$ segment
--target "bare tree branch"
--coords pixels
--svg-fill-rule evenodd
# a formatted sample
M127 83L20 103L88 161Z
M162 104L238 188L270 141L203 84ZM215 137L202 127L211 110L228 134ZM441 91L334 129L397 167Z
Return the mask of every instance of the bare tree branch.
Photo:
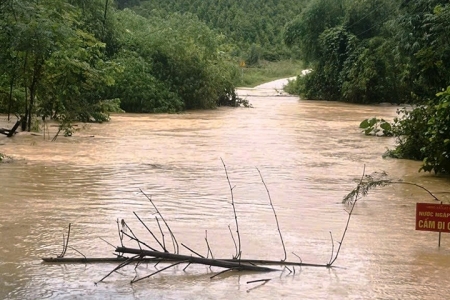
M262 182L265 188L269 199L270 205L274 214L275 219L276 221L277 229L279 234L283 249L284 253L284 259L281 260L284 261L288 258L287 257L286 250L284 242L280 228L276 212L271 198L270 193L265 182L263 177L259 169L257 168L256 168L260 176Z

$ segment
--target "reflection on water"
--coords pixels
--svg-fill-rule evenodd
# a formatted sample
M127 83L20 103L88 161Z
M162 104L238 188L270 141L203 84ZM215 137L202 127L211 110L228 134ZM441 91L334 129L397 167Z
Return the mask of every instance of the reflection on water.
M362 106L322 101L300 101L293 97L274 97L271 90L242 90L254 108L226 108L169 115L147 115L129 114L115 115L110 123L86 125L71 138L59 137L55 143L23 132L11 139L0 137L0 151L16 157L14 163L0 165L0 256L0 298L21 299L63 298L134 299L196 299L228 299L232 298L265 299L288 298L296 299L395 298L445 299L449 290L450 267L448 237L444 235L441 249L437 249L437 233L414 231L415 202L432 201L425 192L412 186L398 185L376 190L358 204L337 265L344 267L331 270L303 268L294 274L230 274L210 280L212 273L220 270L191 265L184 273L182 265L134 285L128 284L137 272L143 276L155 270L154 265L141 265L135 270L131 267L111 277L103 284L93 284L115 267L111 264L75 265L50 265L39 262L41 257L59 255L63 236L69 223L73 223L70 246L90 257L110 256L114 249L102 240L118 245L116 220L124 218L142 239L152 239L133 215L134 211L156 230L155 211L139 190L145 190L156 203L180 241L206 254L205 231L215 256L230 258L235 252L228 225L234 226L229 187L220 158L225 161L233 189L241 235L243 258L282 259L283 252L265 188L255 167L262 172L275 206L290 260L297 260L292 251L308 262L327 263L331 253L330 230L335 239L341 235L346 221L346 214L340 202L343 196L352 189L366 165L366 173L384 170L392 177L424 185L445 201L449 201L448 180L417 172L419 162L380 158L383 151L394 144L394 139L363 136L358 129L359 121L368 117L394 118L396 108L389 106ZM271 277L267 284L256 288L246 281ZM73 250L68 249L68 256L81 256Z

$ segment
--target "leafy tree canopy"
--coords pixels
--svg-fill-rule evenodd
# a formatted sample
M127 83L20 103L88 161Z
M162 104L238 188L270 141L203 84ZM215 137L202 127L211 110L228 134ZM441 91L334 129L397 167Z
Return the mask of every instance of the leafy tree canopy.
M248 0L244 1L230 0L200 0L188 1L166 0L154 0L150 1L142 0L134 8L136 12L148 18L159 17L164 18L174 12L183 14L188 13L195 15L212 29L226 36L234 45L234 55L246 59L248 64L252 64L252 47L260 48L261 52L258 58L272 61L289 58L297 54L290 50L284 45L282 36L284 25L299 14L304 6L309 0L296 1L290 0L272 0L266 1Z
M194 15L186 14L167 13L161 17L153 15L148 18L140 16L130 10L116 10L116 5L121 8L138 4L140 1L125 1L91 0L1 0L0 5L0 111L24 116L23 129L31 130L32 117L53 118L67 124L74 120L102 122L108 120L110 111L120 111L119 106L129 112L174 112L186 109L215 107L220 103L235 103L236 98L233 83L239 74L236 66L230 62L230 52L233 48L222 34L213 31Z

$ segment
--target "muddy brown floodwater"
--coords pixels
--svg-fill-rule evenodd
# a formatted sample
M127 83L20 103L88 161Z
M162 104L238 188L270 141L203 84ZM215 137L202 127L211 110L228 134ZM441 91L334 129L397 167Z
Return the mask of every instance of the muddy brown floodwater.
M114 264L43 264L40 257L56 256L61 252L62 235L72 223L71 246L88 257L111 257L114 249L102 240L118 246L116 219L125 219L137 235L151 243L151 238L133 216L134 211L156 230L154 209L138 189L149 193L180 241L206 256L205 231L215 257L231 258L235 251L227 225L235 227L230 192L221 159L225 161L233 189L242 243L243 258L282 260L283 253L269 200L256 168L260 170L269 189L286 245L289 260L298 260L292 251L305 262L327 263L331 253L330 230L335 240L342 235L347 217L340 199L353 189L365 166L367 173L386 171L390 177L423 185L447 203L450 179L417 172L420 163L406 160L382 159L381 154L395 143L394 139L366 137L357 128L362 119L375 116L391 119L396 115L396 106L364 106L322 101L304 101L294 97L278 96L272 84L255 89L241 89L239 93L253 104L254 108L221 108L210 111L193 111L182 114L117 114L109 123L84 125L71 137L60 137L54 142L22 132L10 139L0 135L0 151L15 157L14 162L0 165L0 299L342 299L448 299L450 291L450 236L443 234L442 245L439 250L437 233L414 231L415 203L432 201L428 194L413 186L397 185L376 190L358 203L335 269L304 267L291 274L287 272L227 274L210 279L219 269L192 265L185 271L181 265L133 285L129 281L137 274L143 276L155 270L153 265L126 268L97 285L93 284L114 268ZM272 279L264 285L246 282L258 279ZM75 250L68 249L66 257L82 257ZM5 115L0 120L5 125Z

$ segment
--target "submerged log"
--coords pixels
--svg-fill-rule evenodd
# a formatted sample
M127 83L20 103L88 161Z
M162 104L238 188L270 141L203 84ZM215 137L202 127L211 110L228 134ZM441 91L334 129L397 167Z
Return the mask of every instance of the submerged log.
M268 272L275 271L279 271L281 270L266 267L262 267L253 265L237 260L230 261L197 257L192 256L155 251L146 250L123 247L117 247L115 252L119 253L141 255L142 257L147 256L172 260L179 261L184 261L188 263L194 263L225 268L237 270L242 271L244 270L249 271Z

